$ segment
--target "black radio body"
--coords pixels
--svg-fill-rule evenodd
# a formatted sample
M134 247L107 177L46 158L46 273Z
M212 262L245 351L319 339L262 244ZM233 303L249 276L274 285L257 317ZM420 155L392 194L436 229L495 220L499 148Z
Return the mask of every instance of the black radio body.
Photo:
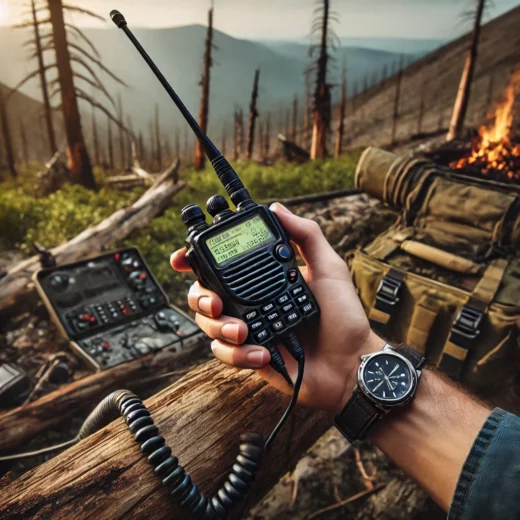
M178 350L189 346L203 334L191 318L178 309L169 305L167 296L153 276L137 248L129 248L71 264L40 270L34 276L35 284L51 316L63 335L70 341L70 346L80 358L97 371L104 370L161 349Z
M318 307L297 266L294 252L285 232L274 213L265 206L255 204L244 209L240 208L236 213L231 211L221 196L209 200L208 207L214 218L214 223L209 225L201 218L197 219L192 216L189 235L187 241L189 247L186 257L202 284L217 293L224 301L224 313L244 320L248 324L249 332L248 343L263 345L269 347L280 342L285 334L303 321L319 315Z

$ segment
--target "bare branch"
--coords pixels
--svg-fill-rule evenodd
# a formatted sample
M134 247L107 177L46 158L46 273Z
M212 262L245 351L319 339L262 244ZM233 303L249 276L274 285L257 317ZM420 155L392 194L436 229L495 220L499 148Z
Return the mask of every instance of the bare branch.
M89 55L85 54L86 58L87 57L117 82L123 86L128 87L128 85L114 74L107 68L103 65L101 61ZM71 52L71 61L75 61L81 64L87 68L87 67L83 59L79 56Z
M106 21L106 19L99 15L89 10L75 6L72 6L67 4L63 4L62 6L64 10L68 11L77 12L87 15L102 21Z
M65 27L74 31L74 33L85 41L98 58L102 58L100 54L92 42L79 28L74 25L69 23L65 23Z
M13 89L13 91L17 91L18 90L26 83L33 78L39 74L39 70L35 70L29 74L18 83ZM56 68L57 67L56 63L55 63L44 66L44 72L52 68Z
M101 91L109 100L115 109L117 110L117 107L115 101L105 87L95 78L96 82L80 73L72 72L74 77L86 82L93 87Z
M111 113L102 105L96 101L90 96L80 89L75 87L76 95L77 97L85 101L95 108L96 108L103 112L112 121L119 127L123 129L123 130L131 135L129 129L117 118Z

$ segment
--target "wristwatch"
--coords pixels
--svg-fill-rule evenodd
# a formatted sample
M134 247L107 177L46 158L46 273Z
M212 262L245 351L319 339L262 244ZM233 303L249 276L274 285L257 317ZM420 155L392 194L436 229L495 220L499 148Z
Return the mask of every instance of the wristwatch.
M414 398L425 360L421 355L411 348L407 347L396 347L386 344L381 352L361 356L361 362L358 372L358 381L351 397L340 414L335 417L334 421L335 425L346 438L351 442L364 439L373 423L388 413L392 409L406 405Z

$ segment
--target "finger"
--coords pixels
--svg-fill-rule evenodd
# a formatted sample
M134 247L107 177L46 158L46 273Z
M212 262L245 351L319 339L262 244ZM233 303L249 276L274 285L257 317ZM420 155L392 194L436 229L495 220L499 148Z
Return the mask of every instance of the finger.
M240 368L259 369L266 366L270 361L270 352L265 348L260 346L250 345L235 346L220 340L214 340L211 345L212 350L216 358L228 365Z
M191 287L188 296L188 301L190 308L196 312L213 318L217 317L222 313L223 307L223 303L220 297L215 293L205 288L197 280Z
M188 263L186 259L186 247L173 253L170 258L170 263L172 268L177 271L182 272L189 272L193 270Z
M276 214L290 238L298 247L302 256L307 264L312 275L319 275L330 276L331 271L331 267L337 268L338 267L345 268L345 264L326 239L318 224L314 221L297 216L279 203L271 204L270 209Z
M220 339L231 344L240 345L244 343L248 335L248 327L244 322L237 319L226 316L222 316L218 318L212 318L196 313L196 322L201 329L210 337L213 339Z

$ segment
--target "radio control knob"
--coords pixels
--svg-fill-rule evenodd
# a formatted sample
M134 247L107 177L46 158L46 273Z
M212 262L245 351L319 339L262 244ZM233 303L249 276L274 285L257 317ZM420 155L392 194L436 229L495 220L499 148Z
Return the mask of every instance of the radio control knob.
M225 211L230 209L229 205L224 197L220 195L216 195L208 199L206 206L208 213L213 217Z
M285 244L281 244L276 247L276 255L278 259L285 262L290 260L292 258L293 254L291 248Z
M188 228L198 223L204 223L206 220L204 213L200 207L194 204L191 204L184 207L181 212L181 218L183 222Z

